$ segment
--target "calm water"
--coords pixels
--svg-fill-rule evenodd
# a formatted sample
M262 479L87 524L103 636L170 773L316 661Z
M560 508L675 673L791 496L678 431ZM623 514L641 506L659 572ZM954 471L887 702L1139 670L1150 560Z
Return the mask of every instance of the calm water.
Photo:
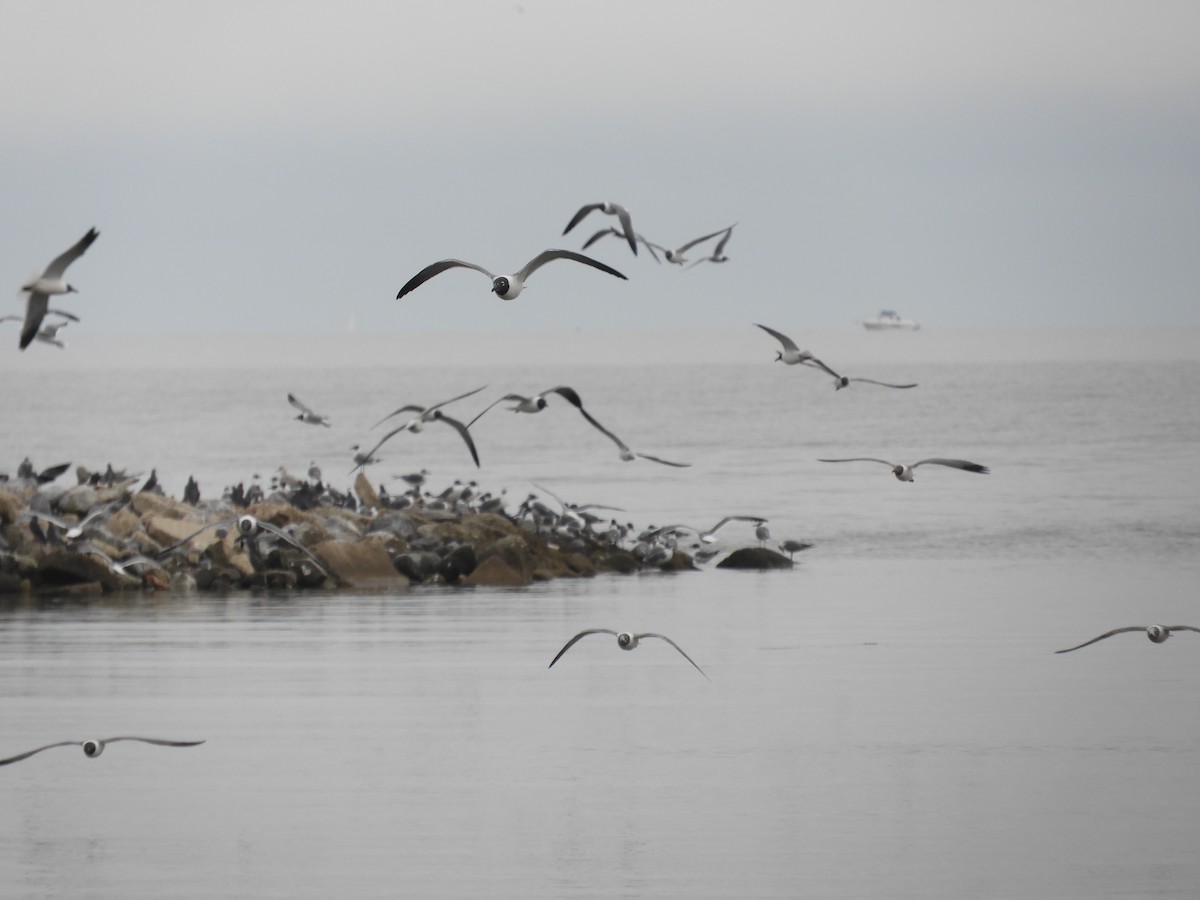
M494 411L475 426L484 468L476 473L450 429L395 437L372 480L426 466L436 482L472 477L519 500L537 481L576 501L618 504L637 525L678 521L706 527L730 512L767 515L774 535L814 541L794 572L705 572L557 582L519 591L416 590L393 595L136 597L82 604L51 599L0 606L0 756L63 738L132 734L209 740L190 750L118 743L96 761L63 747L0 770L0 884L6 897L351 896L1194 897L1200 880L1200 720L1190 714L1200 683L1200 637L1183 633L1160 647L1128 634L1064 657L1051 652L1122 624L1200 624L1195 587L1200 577L1200 356L1157 361L1071 354L1020 362L921 357L880 361L864 356L849 374L921 381L911 393L856 386L837 394L816 374L764 364L417 368L181 367L170 373L171 406L156 401L165 387L144 369L39 371L43 402L31 403L8 367L1 460L154 466L172 494L194 473L207 493L283 463L300 472L313 460L344 485L348 445L369 439L372 422L402 402L439 399L488 383L488 396L571 383L599 419L636 449L696 464L686 471L618 461L614 448L562 403L533 418ZM989 477L922 467L915 485L898 484L881 465L821 465L817 456L961 456L991 465ZM546 664L568 637L588 625L666 632L710 674L710 683L660 641L626 654L599 636L581 642L550 671ZM288 389L335 419L328 432L289 421Z

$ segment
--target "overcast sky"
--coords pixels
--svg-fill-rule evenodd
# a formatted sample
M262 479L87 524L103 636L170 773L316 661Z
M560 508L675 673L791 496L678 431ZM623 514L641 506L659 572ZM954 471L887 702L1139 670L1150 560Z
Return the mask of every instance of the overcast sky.
M1200 324L1200 2L693 2L536 0L456 2L11 2L0 0L0 277L12 285L6 312L22 312L18 285L95 225L102 236L68 274L81 293L64 300L90 334L363 332L409 335L463 328L479 331L699 327L846 327L886 306L919 319L928 328ZM398 287L429 262L453 256L508 273L548 246L574 249L611 219L597 213L564 238L561 231L580 204L609 200L626 204L645 237L671 247L737 221L726 263L682 271L607 240L588 251L629 275L628 283L568 262L539 271L516 302L498 301L483 276L468 270L448 271L397 302Z

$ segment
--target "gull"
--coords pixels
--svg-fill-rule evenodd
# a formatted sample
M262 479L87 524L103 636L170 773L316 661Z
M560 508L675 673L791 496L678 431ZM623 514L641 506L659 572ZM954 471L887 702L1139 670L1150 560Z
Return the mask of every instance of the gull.
M478 388L447 400L426 407L415 404L408 404L393 411L372 426L374 428L391 418L403 412L416 412L420 414L417 418L410 421L405 427L414 432L419 432L425 423L433 421L435 417L434 412L444 406L475 394L485 389L487 385Z
M765 518L754 516L734 515L725 517L710 529L706 530L701 530L685 524L675 524L654 530L647 538L651 540L661 534L681 528L696 532L698 538L702 543L709 544L717 541L716 532L729 522L736 521L746 521L760 524L765 522Z
M213 522L203 526L181 540L159 551L156 555L161 559L209 529L227 529L235 526L242 538L254 538L262 531L266 531L301 551L317 568L323 574L337 582L342 580L330 572L318 558L301 543L282 529L270 523L246 513L236 519Z
M466 425L446 415L439 409L433 409L431 419L426 419L423 415L400 426L385 434L373 448L364 454L360 453L355 455L356 466L350 471L364 467L367 463L375 461L374 456L375 452L392 437L404 431L418 432L422 430L425 421L440 421L455 429L465 442L477 467L481 467L476 448Z
M961 469L965 471L982 474L989 474L990 469L986 466L964 460L943 458L930 458L924 459L910 465L896 464L879 458L846 458L844 459L818 459L818 461L834 463L838 462L867 461L881 463L890 467L894 476L902 482L914 482L914 468L924 464L934 464Z
M295 418L303 423L315 425L321 425L325 427L331 427L328 417L317 413L289 392L287 398L290 405L301 411Z
M80 746L87 757L94 758L102 754L107 744L122 741L137 741L160 746L183 747L196 746L205 743L205 740L193 741L181 741L153 738L126 736L120 736L100 740L94 739L79 741L70 740L53 743L4 759L0 760L0 765L5 765L23 760L45 750L62 746Z
M641 639L648 638L657 638L665 641L673 647L707 679L709 678L698 665L674 641L662 634L656 633L645 633L635 634L627 632L618 632L608 629L587 629L572 637L562 648L550 663L548 668L553 666L565 653L569 649L581 639L592 634L605 634L615 636L619 647L623 650L631 651L637 647Z
M728 257L724 255L724 249L730 238L733 229L737 223L736 223L724 231L724 235L715 247L710 256L701 258L694 261L685 266L685 270L693 267L701 263L706 261L714 263L723 263L728 261Z
M461 267L473 269L485 275L492 280L492 291L503 300L513 300L522 292L526 281L536 270L549 262L559 259L568 259L590 266L627 281L622 273L600 262L582 254L567 250L549 249L538 254L514 274L497 276L483 267L476 264L455 259L445 259L427 266L405 284L395 298L399 299L433 277L450 268Z
M794 560L794 553L802 551L813 546L812 544L798 541L791 539L786 539L779 546L780 551L788 553L790 558Z
M668 249L656 244L648 244L662 253L666 258L670 262L681 265L687 261L685 257L686 251L699 244L725 233L729 229L723 229L688 242L675 249Z
M690 467L691 463L675 462L647 454L632 451L628 446L615 435L603 427L585 411L581 409L581 413L598 429L612 440L618 447L621 460L626 461L633 461L639 458L665 465L675 467Z
M855 377L851 378L840 375L820 360L815 358L811 358L807 360L800 360L804 365L821 369L834 378L835 391L848 387L851 382L863 382L896 389L907 389L917 387L917 383L901 384L887 383L868 378Z
M618 228L609 227L596 232L582 245L581 249L586 249L601 238L610 235L618 237L623 240L627 240L627 234ZM655 251L654 246L639 234L634 233L634 238L636 242L645 246L656 263L661 263L660 259Z
M18 514L17 519L35 519L47 522L61 529L68 540L75 540L82 536L88 525L97 518L116 512L118 508L124 505L125 501L117 500L93 508L77 523L68 522L53 515L24 510Z
M755 530L755 536L762 547L771 537L770 532L765 522L758 524Z
M164 569L157 561L141 554L135 554L125 559L118 561L113 559L97 547L88 541L76 546L78 552L94 555L104 561L111 571L115 574L135 580L126 570L127 568L139 566L160 570Z
M67 325L67 321L56 323L47 323L42 325L35 335L35 339L61 348L65 348L66 344L57 338L58 331ZM56 309L47 309L45 313L60 316L67 320L78 322L79 318L72 314ZM24 322L24 317L15 315L7 315L0 318L0 322L11 321Z
M617 216L624 233L611 230L626 239L633 253L637 256L637 237L632 227L631 216L627 209L617 203L591 203L583 206L577 211L563 231L563 235L567 234L583 219L593 211L598 210L605 214Z
M467 428L471 427L477 420L496 405L502 402L511 401L516 404L508 409L512 412L534 414L544 410L548 404L545 398L549 394L556 393L565 399L583 413L583 408L581 398L575 390L568 386L557 386L530 397L514 393L507 394L495 401L487 407L468 423Z
M780 341L783 347L782 351L777 352L776 361L780 361L788 365L793 365L810 360L817 360L808 350L800 350L793 340L781 333L764 325L755 323L759 327Z
M98 236L98 230L92 228L70 248L51 261L40 276L29 281L22 286L21 291L28 294L25 319L20 338L19 347L23 350L33 341L47 312L49 296L77 292L75 288L62 279L67 268L88 249Z
M1187 631L1200 632L1200 628L1184 625L1165 626L1161 625L1152 625L1147 627L1141 626L1132 626L1116 628L1090 640L1071 648L1055 651L1057 653L1064 653L1073 651L1121 633L1130 632L1144 632L1150 641L1157 644L1164 643L1174 631Z

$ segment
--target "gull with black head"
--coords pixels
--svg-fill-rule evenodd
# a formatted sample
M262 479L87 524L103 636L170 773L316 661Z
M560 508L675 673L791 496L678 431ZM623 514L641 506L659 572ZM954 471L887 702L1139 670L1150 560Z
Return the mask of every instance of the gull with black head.
M548 249L537 255L516 272L510 275L496 275L480 265L456 259L445 259L427 266L410 279L397 293L396 300L401 298L440 273L452 268L461 267L477 270L493 281L491 291L504 300L512 300L519 296L530 276L540 268L550 262L561 259L570 260L592 267L627 281L626 276L610 266L582 254L572 251L557 249Z

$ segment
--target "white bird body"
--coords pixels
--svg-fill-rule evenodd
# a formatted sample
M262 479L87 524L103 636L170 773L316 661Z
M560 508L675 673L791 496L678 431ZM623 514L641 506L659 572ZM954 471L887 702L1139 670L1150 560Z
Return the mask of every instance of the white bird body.
M96 229L92 228L76 243L49 263L41 275L34 278L22 285L21 291L27 294L26 314L19 344L20 349L25 349L34 339L48 310L48 300L50 296L76 292L75 288L64 280L64 275L67 268L88 249L98 236Z
M577 634L566 643L550 663L549 668L553 666L570 648L584 637L595 634L606 634L616 637L618 646L622 650L631 651L636 648L641 640L647 638L659 638L672 646L707 679L708 677L703 671L679 645L665 635L657 633L643 633L619 632L609 629L587 629Z
M401 298L433 277L451 268L463 267L475 270L487 276L492 282L492 292L504 300L512 300L520 295L528 279L537 269L554 260L567 259L593 267L625 280L626 276L605 264L579 253L567 250L549 249L538 254L515 273L508 275L496 275L480 265L456 259L445 259L427 266L405 284L397 294L396 299Z
M526 396L514 393L507 394L495 401L487 407L468 423L467 428L471 427L474 423L497 404L510 401L516 403L508 409L515 413L535 414L545 409L549 405L545 396L555 393L561 396L582 412L583 408L581 399L576 391L568 386L557 386L532 396Z
M788 365L795 365L815 358L809 351L800 349L792 339L780 332L759 323L754 324L774 337L781 343L783 349L777 352L776 360Z
M1057 653L1064 653L1073 651L1121 633L1134 632L1144 632L1149 640L1156 644L1164 643L1174 631L1187 631L1200 632L1200 628L1184 625L1165 626L1161 625L1153 625L1149 626L1129 626L1114 629L1083 643L1073 647L1055 651Z

